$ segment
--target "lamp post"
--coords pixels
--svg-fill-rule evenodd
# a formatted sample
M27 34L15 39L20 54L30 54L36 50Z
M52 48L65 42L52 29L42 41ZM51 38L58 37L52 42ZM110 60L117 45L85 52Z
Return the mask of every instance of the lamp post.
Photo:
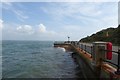
M68 44L70 40L70 39L69 35L68 38Z

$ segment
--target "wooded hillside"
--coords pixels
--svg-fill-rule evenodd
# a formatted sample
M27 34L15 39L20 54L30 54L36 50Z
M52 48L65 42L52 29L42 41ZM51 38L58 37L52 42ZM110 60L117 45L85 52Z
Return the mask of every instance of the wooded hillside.
M111 42L116 45L120 45L120 25L116 28L108 28L100 31L95 34L90 35L92 36L88 36L86 37L81 39L80 42L91 42L100 41Z

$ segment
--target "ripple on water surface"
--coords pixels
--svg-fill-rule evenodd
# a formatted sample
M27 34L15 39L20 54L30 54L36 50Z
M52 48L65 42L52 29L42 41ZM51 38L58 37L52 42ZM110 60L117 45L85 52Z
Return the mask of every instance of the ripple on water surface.
M64 48L55 48L51 45L53 45L53 42L48 41L3 41L3 60L3 68L2 73L4 78L68 78L83 77L77 74L81 74L80 72L80 68L79 70L77 69L78 67L74 61L71 57L70 53L67 52L66 53Z

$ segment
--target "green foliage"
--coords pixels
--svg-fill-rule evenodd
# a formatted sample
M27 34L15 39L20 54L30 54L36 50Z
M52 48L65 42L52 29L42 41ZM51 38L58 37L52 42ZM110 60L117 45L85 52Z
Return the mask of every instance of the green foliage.
M100 31L95 34L90 35L92 36L88 36L86 37L81 39L80 42L93 42L98 41L111 42L116 45L120 45L120 25L116 28L108 28Z

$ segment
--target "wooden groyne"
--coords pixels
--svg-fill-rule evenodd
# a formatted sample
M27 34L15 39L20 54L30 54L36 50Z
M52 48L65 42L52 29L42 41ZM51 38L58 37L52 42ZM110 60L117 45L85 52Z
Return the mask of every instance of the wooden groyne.
M102 78L106 79L113 80L111 79L120 80L120 50L118 51L113 51L109 49L113 47L109 46L111 47L107 46L108 42L95 42L91 44L81 43L74 41L71 42L65 42L61 43L57 42L54 43L54 47L60 47L65 48L65 49L73 52L76 56L77 57L75 57L80 64L80 65L84 70L81 71L83 72L85 77L87 78L91 78L104 79ZM113 63L109 60L107 60L112 58L111 52L112 54L112 52L116 53L118 56L118 60L117 64ZM108 49L110 50L107 50Z

